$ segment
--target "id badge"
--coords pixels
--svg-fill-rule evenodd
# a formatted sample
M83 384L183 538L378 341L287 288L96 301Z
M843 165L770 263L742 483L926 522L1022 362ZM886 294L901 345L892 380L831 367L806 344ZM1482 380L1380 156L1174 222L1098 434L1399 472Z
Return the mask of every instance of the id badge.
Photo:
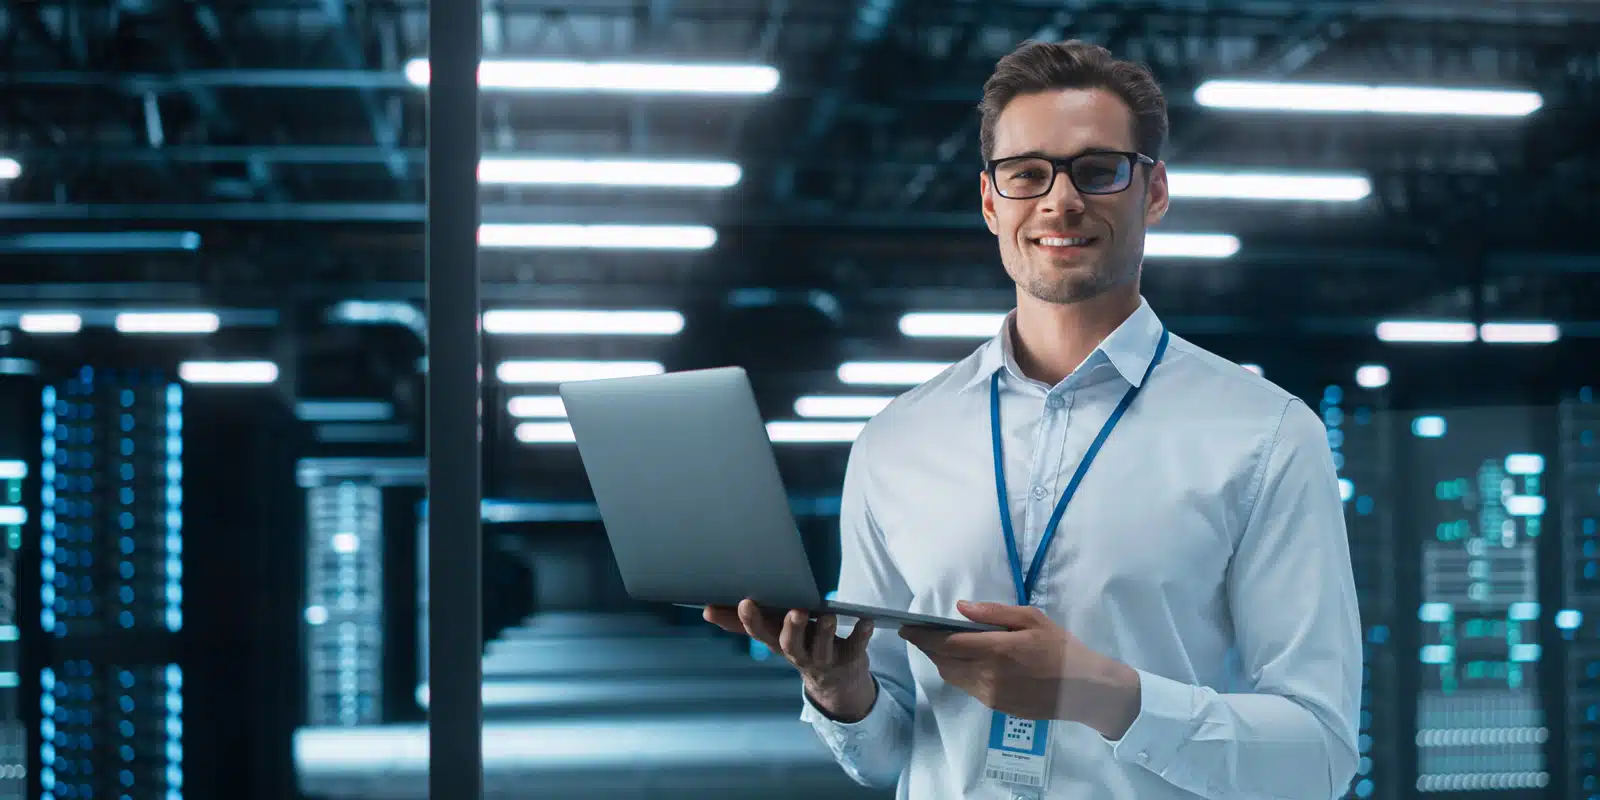
M999 712L993 712L989 742L985 762L984 777L1024 796L1039 796L1046 786L1049 767L1049 722L1015 718Z

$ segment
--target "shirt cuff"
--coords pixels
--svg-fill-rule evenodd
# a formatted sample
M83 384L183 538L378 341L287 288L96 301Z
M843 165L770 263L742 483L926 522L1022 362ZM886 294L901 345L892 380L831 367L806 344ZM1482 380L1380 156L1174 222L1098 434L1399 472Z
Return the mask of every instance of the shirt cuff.
M844 722L829 717L816 705L802 687L803 707L800 719L812 725L835 753L841 755L853 755L859 751L860 743L864 741L882 741L892 726L893 702L874 675L875 697L873 705L865 717L856 722Z
M1111 747L1115 759L1120 762L1139 764L1160 775L1165 772L1194 727L1197 687L1136 669L1140 682L1140 708L1137 716L1120 740L1105 740Z

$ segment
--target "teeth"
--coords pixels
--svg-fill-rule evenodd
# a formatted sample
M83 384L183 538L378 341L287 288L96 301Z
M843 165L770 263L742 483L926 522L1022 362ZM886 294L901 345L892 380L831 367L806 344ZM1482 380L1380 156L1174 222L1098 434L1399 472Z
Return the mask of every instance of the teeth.
M1083 246L1088 244L1089 239L1085 238L1043 237L1039 239L1039 243L1045 246L1055 246L1059 247L1076 246Z

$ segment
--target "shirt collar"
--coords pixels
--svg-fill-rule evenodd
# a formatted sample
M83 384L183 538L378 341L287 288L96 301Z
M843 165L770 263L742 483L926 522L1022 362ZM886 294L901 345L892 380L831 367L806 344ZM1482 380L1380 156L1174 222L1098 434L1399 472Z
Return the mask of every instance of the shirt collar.
M1097 346L1090 358L1101 353L1130 385L1139 387L1155 354L1164 324L1141 295L1139 308ZM1022 373L1015 359L1013 333L1016 310L1012 309L1005 317L999 332L981 347L976 372L962 385L964 390L988 381L996 371L1004 369L1014 378L1022 380Z

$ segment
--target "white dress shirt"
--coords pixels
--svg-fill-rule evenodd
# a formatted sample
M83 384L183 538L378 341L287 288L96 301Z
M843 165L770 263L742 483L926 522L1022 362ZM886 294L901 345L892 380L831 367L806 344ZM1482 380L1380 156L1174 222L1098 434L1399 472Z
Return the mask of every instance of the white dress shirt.
M1360 623L1340 494L1325 427L1304 402L1243 368L1172 334L1165 355L1094 461L1069 505L1041 569L1034 604L1091 648L1138 670L1142 704L1134 724L1114 743L1081 723L1052 722L1050 773L1044 797L1129 800L1192 798L1329 800L1344 793L1358 766L1357 727L1362 677ZM868 423L851 448L842 496L840 601L955 617L958 599L1018 603L998 517L989 418L990 377L999 369L1007 497L1023 568L1030 563L1055 504L1083 454L1128 388L1142 379L1159 340L1162 322L1143 300L1138 310L1069 376L1054 388L1023 376L1011 351L1012 312L998 335L939 376L899 397ZM878 698L867 718L850 724L831 721L805 697L802 713L850 776L865 786L897 787L901 800L1012 798L1012 793L982 777L992 713L976 699L943 681L929 659L893 632L879 630L868 647Z

